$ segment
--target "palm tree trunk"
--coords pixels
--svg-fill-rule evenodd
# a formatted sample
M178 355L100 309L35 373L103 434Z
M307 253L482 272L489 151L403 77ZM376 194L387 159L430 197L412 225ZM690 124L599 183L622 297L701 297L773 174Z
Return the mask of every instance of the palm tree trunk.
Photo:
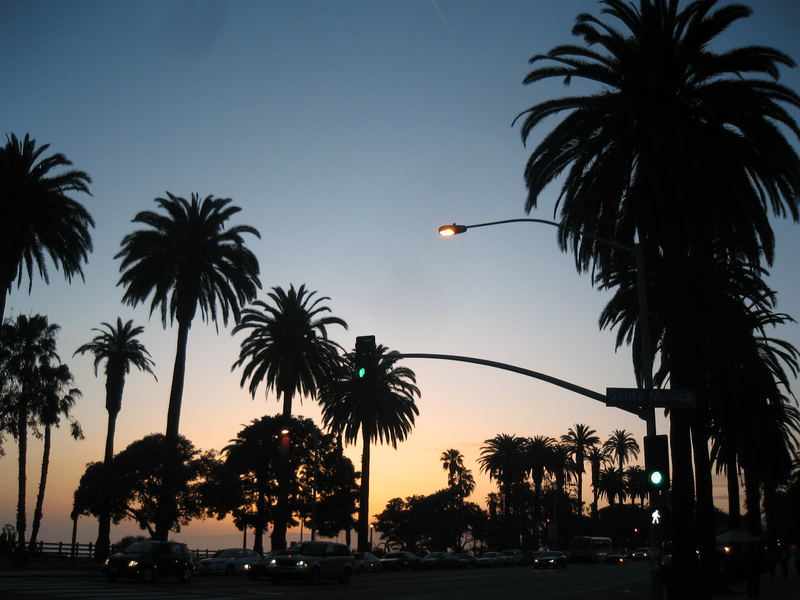
M102 562L108 556L110 547L110 529L111 523L109 499L108 492L104 496L100 514L98 517L98 534L95 545L94 552L94 560ZM113 446L114 442L116 421L118 413L109 408L108 413L107 433L105 446L104 459L104 467L103 472L105 483L105 489L109 491L112 475L111 471L113 456ZM110 406L107 400L107 408ZM107 394L109 393L107 384Z
M754 535L761 537L762 533L760 503L760 482L757 476L756 469L749 465L745 465L744 469L745 487L745 501L747 510L746 519L747 527L748 531Z
M40 480L33 519L30 539L29 544L29 550L31 553L35 552L36 543L43 513L43 503L49 466L49 459L51 447L51 441L52 433L50 425L46 425L44 433L44 444L41 471Z
M707 409L705 405L705 394L697 393L698 406L695 410L691 431L696 485L697 506L696 513L698 537L698 546L700 551L701 567L703 574L703 581L714 590L723 582L716 557L716 545L715 514L713 500L713 486L708 446L709 435L705 417Z
M17 538L17 548L21 557L25 549L26 511L26 488L27 484L26 471L27 445L27 403L25 399L25 390L23 389L20 395L17 416L18 446L18 497L16 521Z
M729 516L728 525L729 529L741 529L741 524L740 493L739 486L738 467L736 458L732 452L727 461L727 484Z
M277 499L274 516L273 530L271 536L271 550L285 549L287 545L286 541L287 523L290 517L288 505L289 501L289 445L291 441L291 433L287 435L281 434L277 476L278 482L278 488ZM291 417L292 391L283 390L282 394L284 399L283 416L283 422L288 424Z
M168 410L167 426L165 435L164 476L161 493L156 513L156 539L163 541L168 540L169 531L177 516L176 488L177 466L177 449L180 417L185 374L185 368L189 329L191 324L190 320L179 320L177 349L173 372Z
M359 551L369 551L369 495L370 461L370 448L371 436L367 428L362 426L363 447L362 454L362 470L360 490L358 525L358 530L357 534Z

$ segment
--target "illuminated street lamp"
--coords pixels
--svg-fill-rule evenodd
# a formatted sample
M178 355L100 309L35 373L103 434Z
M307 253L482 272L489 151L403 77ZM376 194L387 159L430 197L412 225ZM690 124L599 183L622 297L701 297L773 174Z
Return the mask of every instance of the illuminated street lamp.
M640 357L643 375L644 390L648 391L652 389L652 358L649 353L650 345L650 332L647 302L645 269L643 252L640 242L630 246L552 221L548 220L531 218L519 218L471 225L452 224L439 227L438 231L440 236L449 237L466 232L468 229L519 222L538 223L553 226L561 230L566 230L601 243L630 253L634 256L637 275L639 322L641 330ZM644 407L644 417L648 437L656 435L654 407Z

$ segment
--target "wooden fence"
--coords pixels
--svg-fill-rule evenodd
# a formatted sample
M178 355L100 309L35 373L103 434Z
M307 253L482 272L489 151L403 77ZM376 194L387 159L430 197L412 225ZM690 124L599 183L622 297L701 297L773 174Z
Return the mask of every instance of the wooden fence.
M91 542L85 544L77 543L73 544L62 542L49 542L39 541L36 545L36 554L44 558L74 559L85 558L92 558L94 553L94 544ZM213 549L193 549L192 552L198 559L207 558L214 555L218 550ZM113 544L110 550L112 553L118 550Z

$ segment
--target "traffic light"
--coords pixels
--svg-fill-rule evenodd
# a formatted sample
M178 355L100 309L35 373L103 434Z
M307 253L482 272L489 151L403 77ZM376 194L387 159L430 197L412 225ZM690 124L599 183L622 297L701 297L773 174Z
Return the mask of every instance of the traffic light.
M358 379L363 379L367 374L369 366L370 360L375 351L375 335L361 336L356 338L355 355L355 374Z
M658 491L669 488L669 448L667 435L657 435L653 436L645 436L644 440L645 458L645 465L646 469L648 486L651 491Z

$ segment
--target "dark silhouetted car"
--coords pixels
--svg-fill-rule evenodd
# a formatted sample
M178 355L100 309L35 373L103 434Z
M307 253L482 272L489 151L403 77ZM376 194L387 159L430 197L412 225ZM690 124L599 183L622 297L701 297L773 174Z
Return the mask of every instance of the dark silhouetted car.
M557 551L545 551L538 554L533 560L533 566L538 569L559 568L565 569L567 565L567 559L564 553Z
M639 547L634 549L631 553L630 558L633 560L645 560L649 559L650 555L650 551L649 547Z
M466 552L462 552L460 553L456 553L455 556L457 560L457 566L460 568L474 568L478 566L478 560L475 556L470 553Z
M151 582L162 576L177 576L183 583L191 580L194 568L194 562L193 555L185 544L170 541L166 542L151 540L132 542L123 550L112 555L105 561L102 567L102 572L111 582L121 577L138 578L145 582Z
M402 570L415 570L420 568L421 559L413 553L406 551L389 552L380 559L381 567L385 570L399 571Z
M517 549L507 549L509 550L504 550L500 553L506 557L507 563L512 566L516 566L524 564L524 556L521 550Z
M313 541L315 542L302 542L291 547L287 553L275 555L266 560L265 570L268 577L278 584L287 579L302 579L311 584L316 584L322 579L335 579L342 583L349 583L355 568L355 559L347 546L341 543Z
M355 562L355 572L372 572L379 571L381 567L380 559L370 552L357 552L354 554Z
M223 574L229 576L239 573L245 572L245 566L260 559L262 556L252 550L237 548L230 548L217 551L211 558L200 559L197 573L201 575L212 574Z
M493 551L487 551L478 558L478 567L486 567L507 566L509 563L507 557L499 552Z
M452 554L445 552L440 552L432 552L423 557L420 564L423 569L455 569L458 565L458 559Z
M627 556L625 552L621 550L616 550L614 549L607 552L604 558L604 562L614 564L625 564L627 561Z

